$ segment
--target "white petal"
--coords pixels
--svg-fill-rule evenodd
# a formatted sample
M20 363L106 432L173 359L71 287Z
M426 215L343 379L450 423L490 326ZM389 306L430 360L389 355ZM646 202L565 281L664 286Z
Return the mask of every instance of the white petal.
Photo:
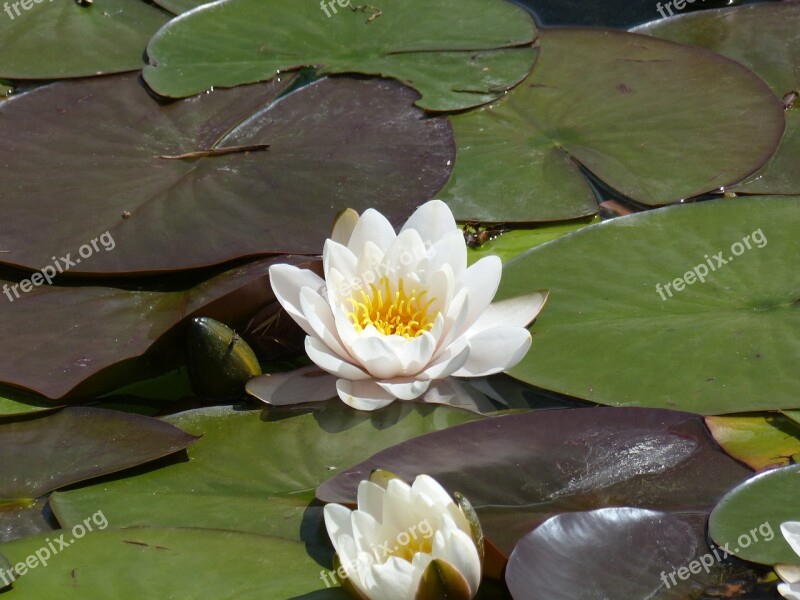
M411 379L409 380L377 381L378 385L382 387L386 392L391 394L400 400L409 401L415 400L426 392L430 384L429 380L423 381Z
M310 270L298 268L292 265L278 264L270 267L269 272L271 285L277 299L289 315L310 335L315 334L302 311L300 300L300 293L303 287L308 287L316 291L325 289L325 281Z
M353 231L359 220L359 215L354 209L349 208L340 212L336 217L330 238L334 241L345 246L348 244Z
M470 266L465 273L464 284L469 291L469 298L470 310L464 325L465 329L471 327L487 309L495 295L502 275L502 260L496 256L487 256Z
M389 247L384 255L382 265L384 273L393 280L399 280L414 272L428 269L428 251L418 233L414 230L409 230L400 233Z
M505 326L528 327L536 318L544 306L548 297L549 291L539 291L491 303L487 309L482 313L466 333L470 336L495 326Z
M414 600L414 591L411 587L414 569L410 562L391 556L385 563L372 566L371 571L375 581L375 588L369 591L369 597L375 600Z
M412 491L412 498L416 498L420 496L424 496L434 503L444 509L448 504L455 504L450 495L441 485L438 481L427 475L423 474L416 477L411 487Z
M382 265L384 258L384 251L377 245L371 241L367 241L362 248L357 260L356 269L356 276L353 282L353 297L360 298L362 289L369 297L371 295L373 288L376 284L380 284L382 276L384 275Z
M420 374L420 378L427 378L433 380L442 379L448 377L463 367L470 355L471 349L464 336L462 336L443 351L438 354L433 362Z
M362 215L355 227L348 243L348 248L357 255L361 254L365 243L369 241L376 244L384 253L396 236L394 229L387 219L380 213L373 209L368 209Z
M466 328L465 323L470 310L469 297L469 290L463 286L453 297L448 306L444 315L444 336L440 338L438 350L435 356L438 359L440 353L448 348L459 337L464 335L463 332Z
M413 213L401 230L416 229L419 233L423 241L433 244L451 231L458 228L452 212L447 204L439 200L432 200L424 204Z
M353 533L351 523L351 510L339 504L326 504L323 510L324 519L327 531L336 551L342 559L349 558L352 560L354 557L341 556L344 549L340 547L339 542L341 536L346 536L353 537Z
M781 531L784 537L796 554L800 557L800 521L790 521L782 523L781 527Z
M337 287L347 286L348 289L353 287L357 279L357 266L358 258L346 247L332 240L328 239L325 243L323 250L323 270L326 282L331 283L332 279L330 271L334 270L341 274L343 281L339 283ZM339 290L334 290L337 297L343 293Z
M385 380L416 375L430 360L436 347L436 341L430 333L426 332L415 338L408 339L398 335L383 335L377 332L373 326L368 326L363 333L351 342L350 351L358 363L373 376L377 379Z
M305 340L305 350L311 360L320 368L335 376L346 379L353 380L368 380L372 377L356 366L344 360L319 340L311 336L307 336Z
M443 264L448 264L453 271L455 281L459 284L463 283L465 274L467 267L467 249L463 233L459 228L445 235L431 246L428 249L428 268L432 271L438 270Z
M470 354L464 366L452 375L459 377L476 377L488 375L504 371L514 366L522 360L530 347L532 341L530 333L527 329L516 327L496 327L481 332L474 336L469 338Z
M336 385L337 391L341 400L346 404L357 410L371 411L380 409L392 403L396 398L387 392L372 380L352 381L344 379L339 379Z
M267 374L250 379L246 385L246 391L261 401L274 406L280 406L329 400L337 395L336 388L336 378L315 366L309 366L286 373Z
M318 293L313 291L309 288L303 288L300 293L301 308L309 324L312 328L317 338L333 352L346 360L350 358L340 341L331 309L327 301Z
M783 565L779 564L774 567L776 572L783 581L787 583L800 583L800 565Z
M382 534L382 529L381 525L374 516L364 511L358 510L352 512L351 518L352 522L353 535L360 553L370 554L373 550L378 548L381 543L385 541L386 536Z
M432 555L420 552L415 554L412 559L412 565L414 570L412 578L411 588L415 594L418 589L421 578L425 570L433 559Z
M800 584L789 584L783 583L778 586L778 590L781 595L785 598L792 600L800 600Z
M368 480L362 480L359 484L357 495L357 501L358 509L371 515L379 522L383 522L383 508L386 491L379 485Z
M442 558L455 567L464 577L469 585L470 590L474 596L481 582L481 560L472 538L461 530L444 531L444 544L440 546L434 542L433 558Z

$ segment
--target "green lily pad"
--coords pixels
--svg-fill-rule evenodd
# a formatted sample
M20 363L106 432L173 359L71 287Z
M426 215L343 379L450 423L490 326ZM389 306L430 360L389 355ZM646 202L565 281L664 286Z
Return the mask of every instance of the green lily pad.
M52 490L72 484L123 470L172 454L189 446L197 438L169 424L152 418L95 408L69 407L49 415L0 424L0 444L4 449L5 458L0 469L0 535L5 540L41 530L45 525L42 516L43 503L37 500Z
M151 273L203 267L245 257L279 253L318 254L339 210L348 206L360 211L373 206L397 223L408 217L417 205L433 196L449 178L454 151L451 127L445 118L429 118L412 105L417 93L403 85L383 80L323 79L272 102L295 77L224 90L165 105L156 102L134 74L50 84L5 102L0 123L0 176L4 182L0 195L2 262L31 270L41 269L69 253L76 264L56 263L70 273Z
M0 389L0 418L14 417L37 412L56 410L59 406L40 396L26 393L8 388Z
M339 589L326 590L320 575L321 567L306 552L304 545L298 541L239 532L202 529L157 528L98 529L104 522L98 518L99 523L90 522L94 530L81 538L68 530L57 536L52 532L4 544L2 549L12 563L19 565L33 555L32 568L22 564L25 571L13 584L13 589L7 592L9 600L56 598L80 600L129 600L133 598L169 598L173 600L195 600L199 598L250 600L301 598L320 600L346 600L347 596ZM40 549L49 549L50 541L59 552L48 557ZM63 541L52 543L53 537ZM45 556L46 564L38 559Z
M768 413L742 416L712 416L706 418L706 424L717 442L729 454L757 471L790 464L793 456L800 456L800 425L783 415Z
M143 54L149 38L169 20L168 14L140 0L94 0L88 7L73 1L29 0L20 2L9 2L3 5L3 12L0 16L0 37L3 41L0 51L0 77L12 79L55 79L90 76L138 70L144 65Z
M711 514L709 522L709 534L718 545L727 549L729 553L743 559L768 565L779 564L797 564L798 558L781 533L780 526L783 522L800 520L800 505L797 500L800 496L800 465L794 465L762 473L748 480L726 494Z
M800 242L794 225L800 218L800 201L791 197L750 197L677 206L624 217L588 227L519 256L505 265L498 299L540 289L550 289L549 303L532 328L533 344L523 361L508 372L514 377L543 388L603 404L675 408L708 415L798 407L800 380L789 375L796 370L795 358L800 352L800 272L795 268L800 252Z
M800 410L785 410L781 412L790 419L799 424L800 424Z
M158 5L175 14L180 14L209 3L213 2L215 0L155 0Z
M417 89L422 96L416 103L425 109L442 111L464 109L492 101L522 80L530 70L537 53L530 46L537 32L530 14L521 7L501 0L442 0L432 3L422 0L380 0L373 4L355 4L359 0L329 1L322 4L317 0L229 0L207 5L172 21L154 36L147 47L150 63L144 70L145 80L156 93L170 97L185 97L210 89L266 80L281 72L308 66L317 67L320 74L359 73L394 78Z
M187 451L190 460L126 478L51 495L51 507L62 525L68 527L80 522L88 511L101 510L115 526L152 525L192 527L198 526L275 535L295 539L317 486L335 473L365 459L375 452L419 435L476 419L477 415L448 407L397 403L374 413L355 412L337 401L323 411L269 421L273 413L222 408L199 409L167 417L166 421L204 438ZM315 519L321 518L317 507Z
M763 166L776 151L785 127L783 106L762 81L744 66L702 49L617 31L570 29L550 29L539 32L540 55L530 76L503 99L487 107L452 118L458 149L453 177L439 197L448 201L459 220L496 221L541 221L564 220L597 213L597 203L581 168L587 169L609 187L642 204L656 206L703 194L739 181Z
M765 80L780 99L792 91L800 93L800 39L797 35L800 25L800 4L790 2L780 3L772 2L678 16L649 23L633 29L638 32L677 42L704 47L735 60L749 67ZM800 160L800 107L787 111L787 131L776 155L766 167L741 183L728 187L728 191L749 194L800 194L800 171L796 168Z
M751 472L717 449L699 417L673 411L602 407L538 411L494 417L422 436L383 451L333 477L317 489L317 498L327 502L354 502L358 482L366 478L373 469L382 468L409 480L424 472L437 479L450 492L460 491L478 511L485 537L509 553L520 538L555 514L599 508L626 506L676 513L709 511L722 495Z
M299 258L285 256L259 261L231 269L198 284L194 280L154 284L148 289L131 289L100 286L40 286L21 296L0 312L0 337L5 341L0 350L0 381L38 393L51 399L76 398L83 394L109 391L131 381L154 375L154 363L165 369L178 362L183 354L183 325L187 318L202 315L238 326L275 298L268 283L268 267L276 262L300 263ZM0 288L17 284L0 276ZM36 352L20 352L34 347Z
M589 217L566 223L550 224L532 228L507 231L477 247L468 247L468 263L473 264L482 258L491 255L497 255L505 262L530 249L582 228L588 225L599 221L598 217Z
M608 508L591 511L568 513L555 516L524 537L511 554L506 572L506 581L515 600L574 600L576 584L591 591L585 598L625 600L659 599L683 600L705 596L701 592L712 583L718 583L722 569L705 542L705 514L677 515L634 508Z

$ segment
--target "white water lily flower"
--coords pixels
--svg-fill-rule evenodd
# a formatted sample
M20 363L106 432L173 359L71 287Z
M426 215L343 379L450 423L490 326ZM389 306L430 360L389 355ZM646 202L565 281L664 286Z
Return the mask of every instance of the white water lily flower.
M479 377L501 372L519 363L531 345L531 337L526 328L538 314L546 299L546 293L537 293L492 304L503 270L499 257L487 256L468 268L466 242L447 204L434 199L417 209L397 235L387 219L370 208L360 217L353 211L346 212L337 222L323 249L324 280L313 272L285 264L270 267L271 286L284 309L306 332L305 348L312 361L322 369L338 377L336 387L341 400L356 409L369 410L379 409L396 399L413 400L425 394L432 381L450 377Z
M419 475L411 486L399 479L390 479L385 488L371 481L361 481L358 490L358 509L352 510L338 504L327 504L324 509L325 524L337 554L338 560L347 576L341 583L356 597L378 600L414 600L418 597L446 597L458 600L468 600L474 597L481 581L482 561L482 535L476 544L468 518L439 483L428 475Z
M798 565L777 565L775 569L778 574L784 582L778 586L778 590L783 597L792 600L800 600L800 521L794 521L792 522L786 522L781 525L781 530L786 540L798 556Z

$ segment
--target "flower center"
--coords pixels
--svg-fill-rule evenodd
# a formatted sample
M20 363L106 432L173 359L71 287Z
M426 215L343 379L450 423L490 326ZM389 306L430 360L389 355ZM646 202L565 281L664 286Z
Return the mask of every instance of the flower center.
M376 285L371 283L369 292L362 290L347 300L352 306L352 311L347 315L359 333L372 324L382 335L399 335L409 339L417 337L434 326L429 310L435 299L426 299L427 291L412 289L408 294L404 288L404 281L400 279L396 290L392 293L392 287L387 277L383 275Z
M427 537L412 538L405 544L399 544L391 551L390 556L394 556L405 560L412 563L415 554L420 553L432 554L432 534Z

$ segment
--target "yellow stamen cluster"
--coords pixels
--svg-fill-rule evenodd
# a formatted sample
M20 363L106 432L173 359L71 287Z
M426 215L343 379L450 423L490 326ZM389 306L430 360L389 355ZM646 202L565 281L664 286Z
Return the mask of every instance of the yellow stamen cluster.
M383 335L398 335L412 339L433 328L433 320L429 310L435 299L425 300L426 290L418 291L413 288L409 294L404 290L404 283L401 278L393 294L392 287L387 277L382 276L377 285L371 283L369 293L365 290L360 290L347 300L353 306L348 316L358 332L362 332L367 326L372 325Z
M409 541L405 544L399 544L391 550L390 555L412 562L415 554L420 553L432 554L433 536L431 535L427 537L408 537Z

